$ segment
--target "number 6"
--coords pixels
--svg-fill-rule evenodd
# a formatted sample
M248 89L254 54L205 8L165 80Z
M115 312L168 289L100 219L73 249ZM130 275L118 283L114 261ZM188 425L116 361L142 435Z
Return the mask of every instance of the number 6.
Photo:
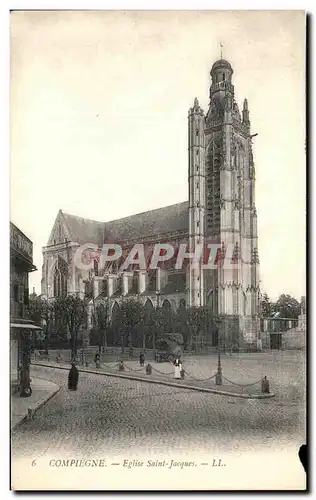
M36 465L36 460L33 460L31 466L32 464L32 467Z

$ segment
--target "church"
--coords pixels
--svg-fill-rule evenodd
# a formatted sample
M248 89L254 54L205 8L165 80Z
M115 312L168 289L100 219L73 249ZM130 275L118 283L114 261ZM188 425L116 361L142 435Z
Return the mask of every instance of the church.
M188 201L112 221L103 222L86 219L59 211L46 246L43 248L42 295L52 298L69 293L76 294L83 298L91 297L91 304L106 303L111 314L125 297L134 297L149 307L161 306L176 309L180 306L209 307L215 315L223 315L239 330L238 343L243 346L257 346L260 341L259 316L259 267L257 221L257 213L255 203L255 173L248 103L245 98L241 112L234 96L233 69L230 63L221 58L214 63L210 72L209 107L205 114L196 97L188 115ZM119 261L100 267L100 259L94 258L92 269L85 271L76 266L74 256L80 246L90 244L100 247L109 242L122 246L124 256L136 244L143 243L147 256L151 255L155 244L167 243L178 249L180 244L187 244L190 252L199 244L204 248L208 242L218 243L218 263L228 247L233 247L233 259L235 266L216 265L206 270L202 259L197 266L187 266L183 269L176 269L173 258L154 269L140 269L132 265L121 272Z

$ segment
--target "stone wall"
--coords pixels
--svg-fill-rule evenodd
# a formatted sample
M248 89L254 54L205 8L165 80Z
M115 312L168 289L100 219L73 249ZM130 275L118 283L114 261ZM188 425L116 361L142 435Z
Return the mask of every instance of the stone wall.
M297 329L290 330L282 334L282 349L305 349L306 345L306 330L302 329L297 328Z
M303 314L299 315L298 320L298 327L301 329L306 329L306 313L301 313Z
M286 350L295 349L305 349L306 345L306 330L295 328L281 333L282 337L282 349ZM270 332L262 332L261 335L262 349L270 349Z

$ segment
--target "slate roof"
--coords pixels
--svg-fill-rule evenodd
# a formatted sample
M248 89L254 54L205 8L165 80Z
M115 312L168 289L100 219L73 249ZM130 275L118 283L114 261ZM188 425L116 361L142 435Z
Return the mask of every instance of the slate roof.
M184 231L188 230L188 225L189 221L188 216L188 202L183 202L181 203L137 214L117 220L106 222L105 227L105 234L106 238L112 238L118 241L122 241L130 239L139 238L151 235L155 235L178 231Z
M72 215L62 212L65 221L70 234L71 241L77 242L81 244L89 243L93 243L98 245L102 245L104 240L104 223L93 220L87 219Z
M115 242L146 237L147 236L156 235L179 231L188 231L189 220L188 209L188 201L141 213L108 222L102 222L83 218L62 212L65 221L70 233L71 240L80 244L91 243L102 245L105 240Z
M213 65L211 70L211 74L214 73L215 70L220 69L228 69L232 71L233 71L232 68L231 64L226 60L224 59L218 59Z

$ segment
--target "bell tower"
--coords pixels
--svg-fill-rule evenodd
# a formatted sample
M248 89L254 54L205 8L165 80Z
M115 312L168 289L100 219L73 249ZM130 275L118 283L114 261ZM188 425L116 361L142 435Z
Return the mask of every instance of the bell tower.
M204 128L205 146L205 240L219 244L219 260L217 269L204 269L205 304L213 309L214 314L225 315L238 321L238 330L243 332L243 342L247 344L255 344L259 335L259 266L257 232L257 215L255 205L255 182L248 102L244 101L241 114L234 97L234 87L232 83L233 69L229 62L222 58L214 63L210 73L211 79L209 108L205 118Z

